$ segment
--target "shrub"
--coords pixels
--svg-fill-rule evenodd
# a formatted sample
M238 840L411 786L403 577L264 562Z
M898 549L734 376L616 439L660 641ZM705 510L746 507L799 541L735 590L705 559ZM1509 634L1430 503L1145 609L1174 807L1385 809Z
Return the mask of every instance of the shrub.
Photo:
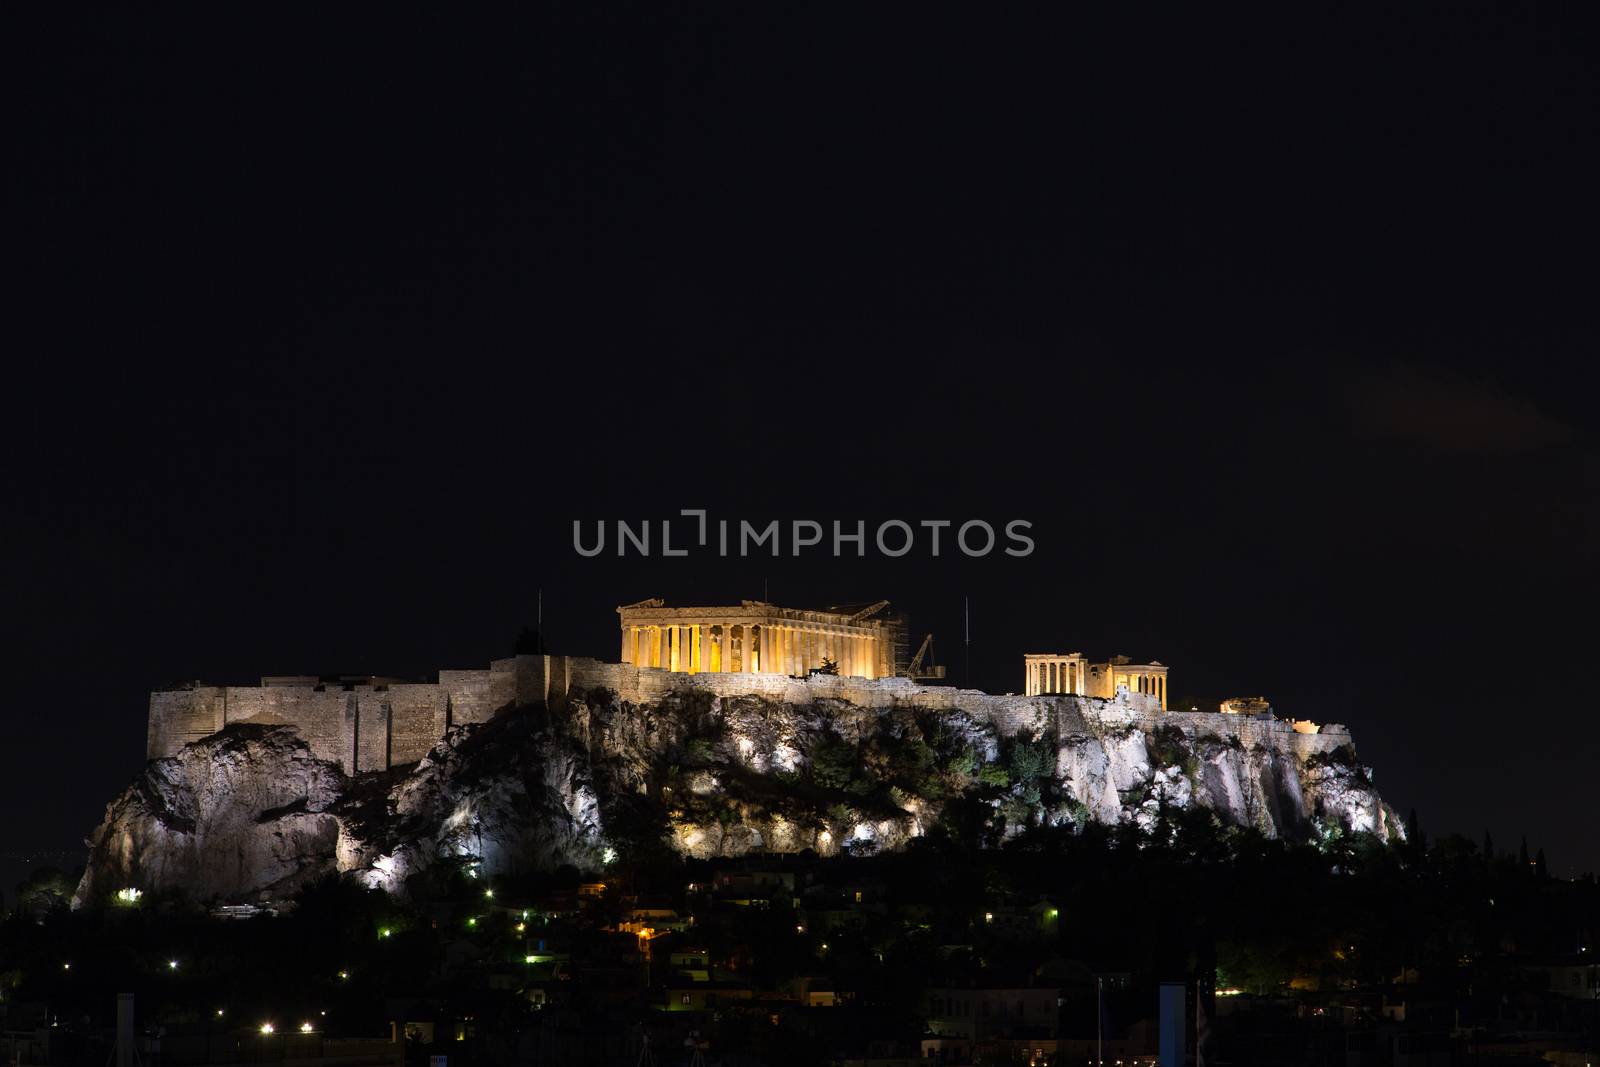
M1010 785L1010 776L1006 768L997 763L985 763L978 773L979 781L986 786L1003 787Z

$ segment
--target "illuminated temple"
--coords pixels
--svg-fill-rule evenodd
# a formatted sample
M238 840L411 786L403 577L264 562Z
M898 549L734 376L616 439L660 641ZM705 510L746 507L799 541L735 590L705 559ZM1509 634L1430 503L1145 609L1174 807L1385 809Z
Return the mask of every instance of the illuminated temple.
M1025 695L1072 694L1110 699L1120 689L1157 697L1163 710L1167 708L1167 667L1156 661L1135 665L1127 656L1113 656L1108 662L1090 663L1082 653L1041 653L1025 655Z
M853 611L847 607L818 611L785 608L759 601L743 600L737 606L669 607L659 598L618 607L622 663L686 673L717 672L747 673L766 672L800 677L830 661L841 675L870 679L892 677L896 672L897 645L903 628L900 619L881 616L888 602L881 602Z

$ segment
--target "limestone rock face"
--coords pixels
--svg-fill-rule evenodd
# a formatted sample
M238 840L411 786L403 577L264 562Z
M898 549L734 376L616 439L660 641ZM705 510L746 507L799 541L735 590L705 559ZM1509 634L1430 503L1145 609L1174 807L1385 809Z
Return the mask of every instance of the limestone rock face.
M999 723L974 706L863 708L834 698L795 704L758 695L728 697L688 688L640 705L601 689L571 693L551 708L506 709L490 721L453 728L418 764L347 779L335 764L316 759L292 727L236 724L147 766L89 838L90 857L74 905L103 901L122 888L175 892L197 901L250 902L289 895L308 879L336 871L397 894L414 878L451 864L490 877L570 865L593 872L623 848L665 848L700 858L811 849L822 855L896 849L937 828L995 843L1035 826L1133 823L1158 833L1171 811L1206 808L1222 823L1303 841L1336 831L1370 832L1387 841L1403 837L1400 821L1379 796L1341 726L1311 736L1266 717L1150 711L1130 699L1041 698Z
M151 761L133 785L108 806L104 820L89 838L90 859L74 898L74 906L107 898L123 888L172 889L199 896L241 900L283 895L327 869L326 861L339 835L339 818L330 811L342 800L347 783L335 765L316 760L291 726L236 725L183 750L177 756Z

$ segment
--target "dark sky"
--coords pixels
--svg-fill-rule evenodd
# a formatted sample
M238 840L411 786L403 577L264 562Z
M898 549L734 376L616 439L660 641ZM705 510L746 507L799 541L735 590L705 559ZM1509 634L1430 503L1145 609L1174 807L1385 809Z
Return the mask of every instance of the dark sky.
M574 11L507 23L439 8L242 17L236 12L7 15L6 598L5 850L73 847L142 760L147 690L185 678L246 681L264 673L427 673L507 654L540 589L555 650L614 657L615 604L657 595L678 603L761 596L797 606L891 598L959 669L961 598L972 598L971 680L993 691L1019 688L1024 650L1121 652L1171 663L1174 693L1267 695L1282 712L1350 725L1388 798L1427 827L1545 847L1556 872L1600 868L1595 832L1595 418L1600 166L1596 25L1555 7L1219 12L1190 5L1053 22L839 6L802 22L749 13L602 18ZM573 520L668 518L688 506L733 520L1028 519L1039 548L1031 558L580 559L570 546Z

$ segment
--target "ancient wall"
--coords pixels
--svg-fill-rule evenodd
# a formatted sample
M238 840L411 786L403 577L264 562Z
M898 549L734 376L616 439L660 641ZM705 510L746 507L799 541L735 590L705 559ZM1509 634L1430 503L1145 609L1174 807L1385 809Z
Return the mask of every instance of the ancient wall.
M167 756L233 722L280 723L296 727L317 757L336 762L348 773L378 770L421 759L453 725L485 721L500 708L557 701L576 690L607 689L630 703L656 703L672 692L699 691L722 697L756 696L795 705L831 699L869 708L957 708L992 722L1002 736L1053 731L1059 736L1097 732L1109 728L1177 726L1187 733L1237 737L1247 745L1270 744L1304 757L1351 743L1345 727L1325 724L1316 734L1296 732L1288 723L1240 715L1162 711L1158 697L1124 691L1109 699L1067 695L996 695L968 689L922 685L905 678L870 679L819 675L801 678L765 673L685 673L565 656L518 656L494 661L488 669L439 671L438 682L379 685L294 685L199 687L151 693L147 746L148 758Z
M197 687L181 690L152 692L147 727L147 754L152 757L174 753L183 746L217 731L224 725L223 705L224 691L222 687Z

